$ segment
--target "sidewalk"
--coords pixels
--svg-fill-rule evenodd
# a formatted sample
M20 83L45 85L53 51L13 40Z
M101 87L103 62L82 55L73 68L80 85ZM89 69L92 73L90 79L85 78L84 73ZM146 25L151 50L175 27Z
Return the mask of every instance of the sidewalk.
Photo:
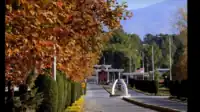
M133 100L137 102L145 104L150 105L161 107L168 108L180 111L182 112L183 111L187 111L187 103L178 102L169 100L168 98L170 97L166 96L151 96L140 93L133 90L129 89L129 95L130 93L131 97L127 99Z

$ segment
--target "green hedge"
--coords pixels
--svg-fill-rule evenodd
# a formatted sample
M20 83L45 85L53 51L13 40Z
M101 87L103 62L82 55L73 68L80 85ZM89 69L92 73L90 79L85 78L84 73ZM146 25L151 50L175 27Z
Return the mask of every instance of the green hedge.
M76 82L72 82L71 85L72 91L71 89L71 94L73 94L71 98L71 104L77 100L79 99L82 94L82 89L81 84Z
M188 95L188 81L186 80L179 81L177 80L175 81L171 81L169 82L169 86L170 94L173 96L177 96L178 98L182 97L186 97L187 99Z
M66 108L76 101L76 100L80 98L81 95L86 92L86 89L84 89L81 87L81 83L75 82L72 81L66 78L65 74L60 71L57 71L57 73L56 82L48 73L45 75L41 75L36 79L35 84L38 89L38 92L43 92L44 94L44 100L39 109L37 112L42 112L46 111L51 112L63 112L65 108Z
M129 81L129 82L132 88L133 87L134 87L139 90L146 92L153 93L157 94L158 93L158 89L159 85L158 81L154 81L144 80L136 80L132 79L130 80Z
M58 71L57 74L56 81L57 79L58 94L59 92L58 99L58 105L57 112L63 112L63 110L65 107L64 103L65 99L65 86L64 88L65 85L64 84L65 80L63 78L62 73Z
M48 75L39 75L35 82L35 86L38 88L38 92L42 92L44 96L44 99L41 105L40 106L39 110L36 111L40 112L46 112L44 111L53 112L57 112L58 98L58 90L56 81L55 81Z
M67 81L65 81L65 91L66 89L65 93L66 97L65 104L65 108L66 108L71 105L72 102L71 101L73 94L71 94L72 89L71 84L73 83L69 80Z

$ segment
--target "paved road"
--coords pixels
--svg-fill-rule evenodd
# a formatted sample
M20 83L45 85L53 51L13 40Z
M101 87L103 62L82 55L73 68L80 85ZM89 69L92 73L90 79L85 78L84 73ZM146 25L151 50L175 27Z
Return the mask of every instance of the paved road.
M178 102L174 101L170 101L168 98L168 96L150 96L137 92L133 90L130 90L129 88L129 93L132 97L134 100L135 100L149 104L162 106L174 109L177 109L183 111L187 111L187 104L185 103Z
M89 84L88 82L87 87L87 92L85 98L86 102L85 109L86 107L85 112L157 112L146 108L145 108L134 105L122 100L121 98L117 97L109 97L109 95L101 86L94 84Z
M149 96L139 97L135 96L137 97L131 97L135 99L133 100L135 100L149 104L156 105L157 105L170 108L175 109L177 109L181 111L185 111L186 112L187 110L187 104L183 103L175 102L177 101L171 101L167 99L169 98L163 98L155 97L151 96L153 97Z

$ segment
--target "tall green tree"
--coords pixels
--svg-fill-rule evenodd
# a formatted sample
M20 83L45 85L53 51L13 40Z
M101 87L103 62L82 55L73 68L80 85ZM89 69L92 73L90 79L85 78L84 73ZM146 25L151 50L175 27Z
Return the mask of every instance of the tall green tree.
M176 58L179 57L181 55L183 46L182 47L183 43L181 39L180 39L178 35L172 34L159 34L157 35L147 34L144 39L144 43L147 44L153 45L151 44L155 43L156 43L156 44L160 49L162 53L162 58L161 58L159 66L162 68L168 68L169 66L169 57L170 59L169 52L169 38L171 38L171 46L172 50L171 48L172 54L171 53L172 61L173 62L177 62L178 59Z
M162 58L162 54L161 50L157 44L153 43L152 45L150 44L148 44L144 45L144 51L143 49L144 53L144 58L146 67L145 68L146 70L151 71L152 69L152 61L153 63L152 59L152 55L153 55L154 61L154 69L159 68L161 64L161 62L160 64ZM152 46L153 48L153 54L152 51Z
M126 71L133 71L136 68L140 67L140 59L141 57L139 52L138 52L141 46L141 41L138 35L134 34L129 34L125 33L122 29L119 29L115 31L113 36L107 44L106 43L105 49L103 54L101 64L103 60L103 57L105 57L109 58L106 62L108 62L113 65L114 66L116 65L113 63L119 62L119 60L123 62L119 63L122 65L121 67L125 68ZM111 55L112 59L108 57L108 54ZM112 63L110 63L111 62L108 60L113 60ZM131 68L131 70L129 69ZM118 59L119 58L121 59ZM131 64L131 67L130 66Z

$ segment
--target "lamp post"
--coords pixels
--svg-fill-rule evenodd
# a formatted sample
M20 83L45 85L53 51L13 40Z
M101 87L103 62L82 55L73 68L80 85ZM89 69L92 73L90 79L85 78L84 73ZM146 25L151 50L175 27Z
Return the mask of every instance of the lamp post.
M141 52L142 60L142 64L144 72L143 73L143 81L144 79L144 74L145 70L144 65L144 52ZM137 49L136 51L138 51ZM140 53L139 52L139 54L140 54Z
M169 58L170 64L170 80L172 80L172 76L171 67L171 62L172 64L171 59L171 38L169 36L169 56L170 60Z
M154 49L152 45L152 67L153 77L153 81L154 79ZM143 44L143 46L149 45L147 44Z
M145 71L144 64L144 52L142 52L142 56L143 64L143 81L144 79L144 75Z
M153 81L154 79L154 50L152 45L152 65L153 77Z
M53 77L56 82L56 46L54 44L54 51L53 64Z

